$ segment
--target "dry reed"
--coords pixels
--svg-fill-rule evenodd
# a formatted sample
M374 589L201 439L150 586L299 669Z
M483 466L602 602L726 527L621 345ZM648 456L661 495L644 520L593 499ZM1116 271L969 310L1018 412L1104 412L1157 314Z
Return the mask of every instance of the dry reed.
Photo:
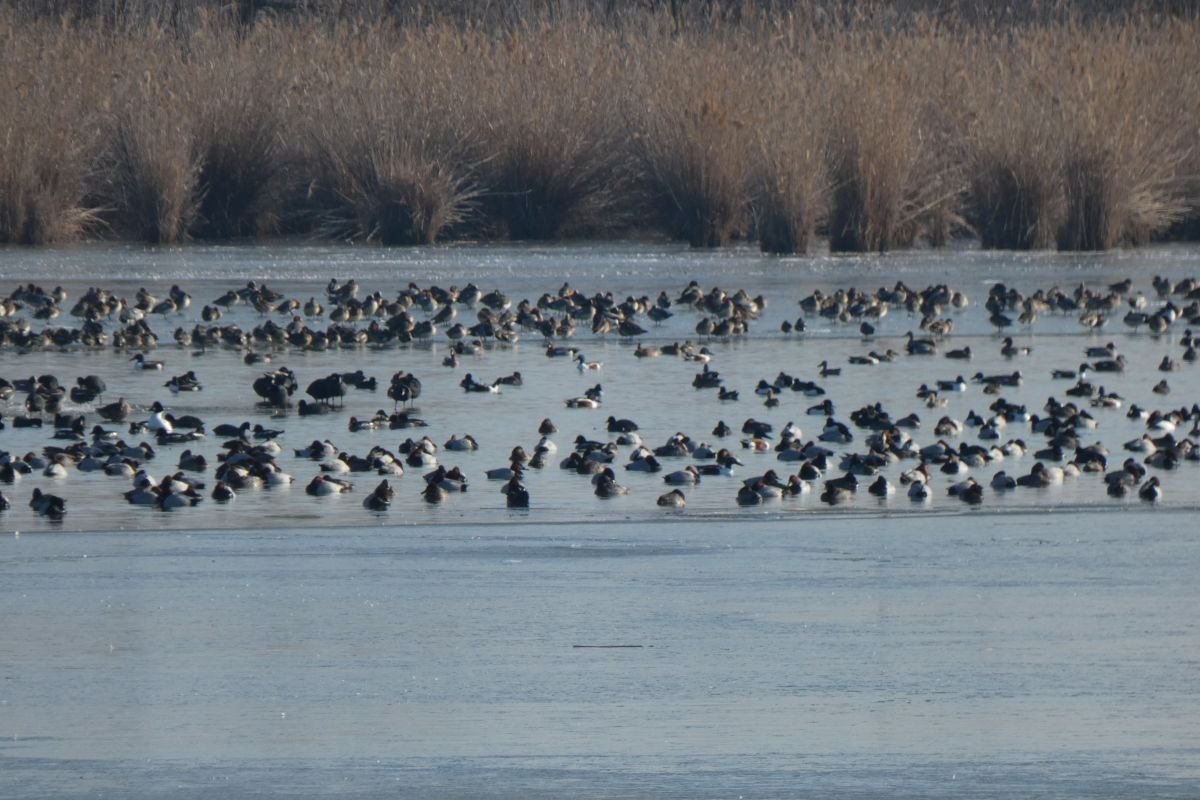
M973 231L984 247L1094 249L1128 245L1200 228L1200 73L1181 66L1200 62L1200 19L1126 12L992 15L970 2L942 9L935 21L903 13L903 3L883 2L857 13L836 2L792 15L752 2L665 9L533 1L502 7L466 0L433 8L417 0L314 0L285 4L57 1L57 21L20 0L0 7L0 242L43 243L102 233L101 220L119 235L159 242L294 233L401 245L464 236L540 239L657 230L705 248L753 238L768 252L803 252L824 232L832 250L886 250Z
M749 54L741 52L736 37L724 38L703 32L676 37L662 36L640 44L641 73L635 83L642 93L637 99L632 145L652 207L669 234L696 247L720 247L747 230L749 191L748 179L755 138L748 124L753 77L748 73Z

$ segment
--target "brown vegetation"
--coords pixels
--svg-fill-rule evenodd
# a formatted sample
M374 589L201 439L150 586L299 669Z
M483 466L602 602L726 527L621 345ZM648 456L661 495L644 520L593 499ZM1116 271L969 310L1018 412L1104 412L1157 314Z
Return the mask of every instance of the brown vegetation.
M1194 16L1106 9L1088 17L1069 11L987 14L977 3L937 4L938 14L918 15L898 0L852 13L836 1L785 12L781 3L683 4L520 4L387 2L79 3L0 3L0 243L37 244L106 234L158 242L294 233L402 245L463 236L541 239L657 230L704 248L749 238L769 252L803 252L822 234L833 250L885 250L972 232L989 248L1105 249L1200 230L1200 72L1200 21Z

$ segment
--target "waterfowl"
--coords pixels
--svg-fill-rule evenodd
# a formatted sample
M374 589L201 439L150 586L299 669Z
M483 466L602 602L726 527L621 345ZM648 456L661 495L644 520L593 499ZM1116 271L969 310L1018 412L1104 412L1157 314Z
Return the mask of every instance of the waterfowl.
M338 479L322 473L317 475L306 485L305 492L313 496L325 496L344 493L351 491L352 485L349 481Z
M214 487L211 497L218 502L230 502L236 498L236 493L229 485L222 481L218 481Z
M440 465L435 470L422 476L427 483L436 484L450 493L457 493L466 492L468 488L468 482L458 466L446 470L445 465Z
M686 499L682 490L678 489L674 489L656 498L657 505L661 507L665 507L681 509L685 507L686 503Z
M188 371L182 375L173 377L163 385L173 393L200 391L202 387L194 371Z
M595 361L587 361L582 353L577 353L574 358L577 368L580 372L593 371L599 371L603 366L603 362Z
M1139 488L1138 495L1140 499L1150 502L1159 502L1162 498L1162 493L1161 486L1158 476L1153 476L1144 484Z
M1017 486L1039 488L1044 488L1052 485L1053 481L1052 477L1043 463L1040 461L1033 465L1029 474L1020 476L1016 478L1016 482Z
M746 506L757 505L763 503L763 495L759 490L759 485L763 483L760 479L754 483L743 484L739 489L736 496L737 505Z
M630 462L625 465L626 470L639 472L656 473L662 470L662 466L654 454L645 452L644 448L639 451L635 451L634 455Z
M446 450L463 452L468 451L474 451L479 449L478 443L472 435L466 434L462 437L452 434L451 438L445 442L443 446Z
M925 338L915 338L911 330L906 333L906 351L911 355L931 355L936 353L937 349L937 344L933 339Z
M527 488L521 483L519 475L514 475L503 488L502 491L506 497L506 506L509 508L528 508L530 503L530 496Z
M639 426L631 420L627 419L618 419L610 415L607 419L607 431L613 433L627 433L639 430Z
M124 422L133 410L133 406L122 397L116 401L95 409L101 418L109 422Z
M162 370L165 364L161 361L147 360L144 353L137 353L131 360L135 369L144 370Z
M41 492L41 488L34 488L29 505L38 516L43 516L54 521L60 520L64 517L66 512L64 499L58 496Z
M145 423L145 427L152 432L171 433L174 429L173 424L165 413L165 410L161 403L156 401L151 407L151 414Z
M967 385L965 380L961 374L954 379L950 380L938 380L936 383L939 391L944 391L965 392Z
M833 368L829 366L827 360L823 360L818 364L819 372L821 378L837 376L841 374L841 368Z
M394 492L388 480L384 478L376 487L363 501L364 507L370 510L377 511L383 511L389 508L394 497Z
M284 434L284 430L280 429L271 429L257 423L252 428L253 438L260 441L268 441L279 437Z
M598 480L595 484L594 492L597 497L608 498L628 494L628 488L622 486L616 482L615 475L610 468L605 468L602 472L597 475Z
M523 377L519 371L515 371L508 375L498 377L493 383L494 386L523 386Z
M879 475L874 482L872 482L868 488L868 492L874 496L885 497L892 495L895 491L895 487L889 482L885 476Z
M990 487L997 491L1005 491L1015 489L1017 485L1016 479L1015 479L1002 470L996 473L990 481Z
M496 394L500 392L499 384L487 384L476 381L471 373L467 373L460 382L459 386L469 393L489 393Z
M683 469L668 474L663 477L664 483L671 485L691 485L698 484L701 479L700 473L696 466L689 465Z

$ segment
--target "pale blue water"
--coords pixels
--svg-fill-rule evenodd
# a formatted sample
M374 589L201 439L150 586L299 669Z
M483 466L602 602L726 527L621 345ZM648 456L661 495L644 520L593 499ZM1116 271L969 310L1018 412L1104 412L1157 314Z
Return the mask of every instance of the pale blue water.
M1089 335L1070 317L1047 318L1016 336L1035 353L1017 363L1003 359L980 306L991 282L1002 279L1024 290L1135 278L1145 293L1155 272L1177 279L1197 271L1196 249L1168 248L1091 256L985 254L969 250L859 258L770 259L745 250L709 254L651 244L391 250L284 246L149 250L119 247L0 252L0 292L27 280L133 291L181 282L196 298L186 316L157 322L165 373L133 373L127 352L0 352L0 376L99 374L143 410L156 400L214 423L256 419L286 430L282 464L299 483L170 514L124 504L122 480L74 473L60 482L34 475L0 489L15 502L0 518L0 789L3 797L1042 797L1200 797L1200 707L1195 464L1162 475L1166 498L1158 505L1108 499L1094 474L1045 490L995 495L971 511L939 492L928 507L863 495L832 511L810 495L743 511L733 502L737 478L703 480L682 514L658 510L659 477L621 472L630 496L600 501L584 478L556 469L576 435L603 439L605 416L634 417L652 446L680 429L704 440L717 420L797 421L811 439L820 427L799 395L768 411L750 389L781 369L812 379L822 358L844 369L825 382L840 417L878 398L896 415L962 416L993 401L974 386L934 413L913 397L919 383L964 372L1024 371L1025 385L1003 395L1034 410L1070 384L1050 380L1050 367L1076 367L1084 346L1114 340L1133 366L1108 387L1145 406L1178 408L1200 400L1200 369L1172 372L1169 400L1149 393L1162 354L1179 355L1178 338L1127 333L1118 320ZM419 501L417 474L400 477L392 510L374 515L360 504L374 477L356 478L356 494L316 500L301 490L316 468L289 450L325 436L358 455L376 443L392 449L409 431L349 434L345 419L392 406L383 393L350 393L341 416L262 418L248 384L262 369L241 364L239 353L183 350L167 343L173 326L195 324L202 304L253 278L306 300L334 276L392 293L409 283L475 283L532 298L563 283L619 295L679 291L688 280L766 295L771 305L745 341L712 343L713 365L744 398L734 405L689 387L697 365L632 358L632 345L580 335L578 344L605 368L591 376L542 355L538 336L444 369L445 342L377 352L277 353L306 382L334 370L360 368L384 381L398 368L417 372L426 387L419 405L435 441L472 432L482 449L449 457L473 479L470 492L436 508ZM853 369L846 356L898 345L917 321L893 310L869 345L850 327L811 322L806 337L781 337L778 324L801 313L796 301L816 288L889 286L899 278L915 288L946 280L972 295L947 346L971 345L978 356L967 365L939 358ZM501 465L515 443L531 448L543 416L558 422L559 457L528 479L533 507L511 512L481 471ZM1098 410L1099 427L1084 436L1114 450L1144 430L1121 411ZM497 396L466 396L456 384L466 370L488 380L519 368L527 384ZM60 526L37 519L25 504L34 485L68 497L68 517ZM48 444L49 429L2 430L0 448L20 454ZM566 410L561 402L600 379L606 388L603 410ZM660 343L694 337L695 314L681 314L648 337ZM173 397L161 384L193 368L206 389ZM772 456L742 453L747 476L779 465ZM995 470L1028 471L1029 456L975 472L984 484ZM179 446L150 463L156 475L172 470ZM262 321L244 307L225 319L247 328ZM214 458L220 443L211 439L195 448Z

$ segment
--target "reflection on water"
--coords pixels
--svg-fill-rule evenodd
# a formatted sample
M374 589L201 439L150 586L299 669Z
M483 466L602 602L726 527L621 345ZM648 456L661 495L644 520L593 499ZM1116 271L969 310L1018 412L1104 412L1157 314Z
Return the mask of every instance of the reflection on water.
M408 431L349 432L347 418L393 407L382 391L349 393L344 412L324 417L262 417L249 384L262 368L243 365L240 353L159 347L164 373L133 372L127 352L0 352L0 376L100 374L144 413L155 399L214 424L256 419L285 430L280 463L298 483L168 514L125 504L123 480L76 473L58 481L34 475L2 490L15 500L0 537L0 781L6 796L606 797L1194 797L1199 784L1197 675L1195 465L1162 474L1166 497L1158 506L1106 497L1096 474L1047 489L994 494L973 511L937 492L928 507L862 494L833 510L809 494L743 511L733 501L739 479L779 465L773 455L743 451L739 476L703 478L681 513L658 509L661 477L619 471L631 494L601 501L585 478L556 468L576 436L607 439L606 416L634 418L651 446L680 431L707 442L717 421L796 422L811 439L824 419L805 413L819 398L785 396L769 410L751 389L782 370L814 381L822 359L843 369L823 381L840 419L878 399L895 415L963 417L994 402L973 383L932 412L914 394L921 383L962 373L1023 371L1024 383L1002 395L1035 411L1066 387L1049 370L1078 366L1085 345L1114 341L1132 367L1105 385L1141 405L1178 408L1200 400L1196 368L1171 373L1168 400L1150 393L1163 354L1178 356L1177 338L1127 332L1116 319L1098 333L1084 332L1073 317L1046 317L1016 336L1033 354L1009 362L979 305L994 280L1029 289L1136 278L1147 295L1152 273L1179 279L1194 269L1196 252L1182 247L1088 256L986 254L964 250L864 258L773 259L738 250L707 254L656 245L386 249L312 247L0 251L0 272L8 282L58 280L74 295L93 284L131 293L182 282L197 300L183 317L154 323L161 334L198 320L199 306L253 277L299 299L320 295L331 274L391 294L411 281L501 288L517 298L555 291L565 278L582 291L634 295L676 292L690 280L765 294L770 304L747 338L707 343L736 404L690 387L696 364L634 357L632 344L580 334L575 344L604 367L596 376L544 355L536 335L443 368L444 342L384 350L276 353L302 382L358 367L384 381L400 368L423 378L420 412L436 442L470 432L481 449L440 456L468 473L470 491L436 508L420 501L416 471L396 480L397 500L389 512L371 513L360 504L375 475L344 497L312 498L301 489L317 468L290 451L321 437L361 456L374 444L393 450ZM918 320L893 310L869 344L851 327L811 320L804 337L778 333L814 288L891 286L899 279L916 288L948 280L976 301L955 319L952 347L972 346L969 366L938 357L854 368L849 356L900 345ZM543 416L557 422L559 453L545 469L527 473L532 508L510 512L483 470L503 465L514 444L531 449ZM1081 434L1114 452L1145 429L1118 410L1097 409L1098 428ZM57 528L34 517L24 503L35 485L68 497L68 519ZM466 371L488 380L519 369L526 383L497 395L464 393L457 384ZM17 454L42 449L50 431L9 427L0 433L0 448ZM695 315L681 312L646 337L661 344L694 337ZM601 410L564 409L562 401L600 380L606 392ZM193 369L204 391L172 396L162 383ZM972 472L985 483L997 469L1025 473L1035 460L1028 455ZM172 469L182 447L160 448L155 474ZM249 329L263 320L243 306L226 318ZM214 460L221 444L211 437L197 448ZM913 436L934 441L930 423Z

